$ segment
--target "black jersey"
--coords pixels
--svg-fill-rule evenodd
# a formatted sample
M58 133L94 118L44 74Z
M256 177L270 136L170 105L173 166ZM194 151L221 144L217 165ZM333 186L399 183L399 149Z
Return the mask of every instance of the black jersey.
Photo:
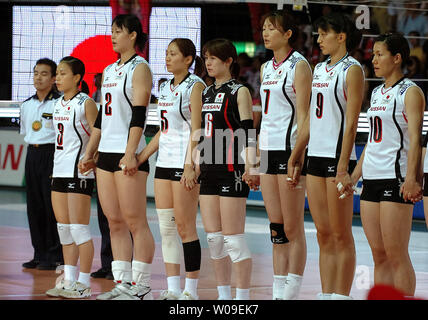
M202 108L201 141L200 145L201 155L201 169L207 168L231 171L235 170L236 166L242 166L246 163L243 158L246 138L245 133L241 126L241 121L237 101L238 91L243 85L232 79L223 84L217 90L213 84L205 89L202 96L203 102Z

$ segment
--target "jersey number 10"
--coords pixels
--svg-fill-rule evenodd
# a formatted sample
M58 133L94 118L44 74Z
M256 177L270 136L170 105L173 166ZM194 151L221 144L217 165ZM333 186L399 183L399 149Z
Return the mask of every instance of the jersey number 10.
M382 140L382 120L380 117L376 116L374 117L370 117L369 122L370 120L370 132L369 141L372 142L372 138L375 143L380 143Z

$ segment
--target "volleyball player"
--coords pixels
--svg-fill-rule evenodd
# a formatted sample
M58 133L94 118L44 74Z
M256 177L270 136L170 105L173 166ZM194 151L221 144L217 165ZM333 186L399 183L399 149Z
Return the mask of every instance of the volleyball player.
M352 185L350 174L356 165L355 142L356 130L363 97L364 75L361 65L349 53L360 43L361 35L351 20L341 13L332 13L318 19L315 24L318 31L318 42L323 54L329 56L327 60L316 65L313 75L310 115L305 119L304 134L300 135L288 163L289 178L293 179L296 164L302 168L301 158L308 140L307 192L310 211L317 230L317 238L320 249L319 261L322 293L318 295L318 299L352 299L349 295L353 280L355 268L355 248L352 232L353 198L342 195L345 190L352 194Z
M234 78L238 73L237 56L236 49L230 41L225 39L215 39L206 43L202 49L208 74L215 79L215 83L206 88L203 93L202 115L200 151L200 205L202 217L216 276L219 299L231 299L231 260L235 268L237 279L236 300L248 300L250 296L250 286L252 263L251 254L246 242L244 233L246 210L246 199L249 193L249 187L246 182L253 185L257 179L250 170L255 161L255 134L252 129L252 103L251 96L247 88L237 82ZM244 181L242 176L246 174Z
M361 216L363 227L371 249L374 262L374 284L384 284L393 286L409 296L414 296L416 282L415 273L408 252L408 247L412 224L414 202L419 201L422 197L422 189L418 181L421 155L420 137L425 106L425 100L423 92L415 83L404 76L402 70L409 56L410 51L407 39L400 34L385 34L379 36L374 42L372 62L376 76L384 78L384 82L373 90L367 116L370 126L370 130L366 146L352 177L354 182L363 176L363 188L360 200Z
M201 261L201 249L196 227L196 220L199 192L193 154L199 140L190 136L199 133L201 122L202 92L206 86L202 79L196 75L189 73L189 69L196 60L195 70L200 68L203 63L202 59L196 56L196 49L191 39L177 38L171 41L166 51L166 69L173 74L173 78L163 83L160 87L158 105L158 114L161 129L143 150L138 157L140 163L146 161L155 151L159 149L157 161L154 184L155 199L162 242L162 251L167 277L168 289L163 291L159 298L163 300L173 300L180 299L193 300L198 299L197 286ZM180 285L180 257L181 249L180 241L177 235L177 229L182 241L186 274L185 287L182 293Z
M97 296L97 299L104 300L116 299L121 300L144 300L153 299L150 286L151 268L155 248L154 240L147 221L146 212L146 182L149 170L148 161L138 166L136 156L145 146L143 131L146 115L146 109L151 95L152 75L148 63L136 53L136 45L142 50L148 37L142 32L141 23L135 15L117 15L112 22L112 38L113 50L120 55L120 59L104 69L102 84L102 103L87 150L80 169L86 171L93 166L93 155L98 148L99 156L96 168L98 193L103 210L109 222L112 249L113 253L112 271L116 285L111 291Z
M85 67L82 61L72 56L62 58L57 68L56 79L57 88L63 92L63 96L59 98L55 104L53 112L53 122L56 136L52 185L52 202L57 224L59 238L62 245L64 260L64 279L45 293L49 296L69 298L83 298L91 296L90 275L94 252L94 248L89 226L90 216L91 197L94 185L94 177L93 172L85 176L78 172L78 162L83 157L98 110L96 104L88 95L89 91L83 92L79 91L85 72ZM79 276L77 279L77 262L80 257L80 269Z
M288 300L297 298L300 288L306 261L306 243L304 227L305 177L301 177L298 186L289 187L286 180L287 176L287 162L309 108L312 75L310 66L304 57L298 52L293 49L292 45L298 37L298 28L292 16L287 13L272 12L263 18L263 37L266 49L273 50L274 58L262 65L260 74L261 80L260 92L262 103L262 119L259 140L259 146L261 154L261 167L264 171L260 178L261 187L263 198L270 222L271 240L273 244L273 267L274 271L273 290L273 299L284 299ZM305 167L301 173L305 175Z

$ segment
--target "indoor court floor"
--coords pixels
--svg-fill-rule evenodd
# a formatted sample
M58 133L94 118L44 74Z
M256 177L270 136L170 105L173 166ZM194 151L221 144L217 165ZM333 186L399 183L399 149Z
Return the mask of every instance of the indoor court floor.
M61 272L51 271L42 271L34 269L22 269L22 263L31 260L33 253L30 238L26 213L25 191L21 189L4 189L0 190L0 300L53 300L45 295L45 291L53 287L57 278L61 276ZM268 220L264 208L254 207L247 207L246 235L253 259L253 265L251 295L251 300L267 300L271 299L273 272ZM353 227L357 258L357 265L351 295L355 299L364 300L373 282L373 263L370 250L358 217L355 215ZM409 251L416 273L416 297L428 300L428 234L424 221L415 221L411 235ZM316 230L309 213L305 213L305 228L307 243L307 262L302 286L299 299L306 300L314 300L321 289L318 265L318 246L316 238ZM156 244L156 249L152 269L152 289L155 300L162 290L166 288L166 280L162 258L159 228L153 199L149 199L147 205L147 213L150 225ZM210 300L218 299L214 276L200 214L198 214L197 225L202 248L202 261L199 285L199 299ZM96 203L93 199L90 224L95 247L95 254L92 271L97 270L100 266L100 259L99 255L101 239L97 220ZM92 279L92 299L102 292L109 291L113 286L113 281L104 279ZM182 264L182 288L184 285L184 264Z

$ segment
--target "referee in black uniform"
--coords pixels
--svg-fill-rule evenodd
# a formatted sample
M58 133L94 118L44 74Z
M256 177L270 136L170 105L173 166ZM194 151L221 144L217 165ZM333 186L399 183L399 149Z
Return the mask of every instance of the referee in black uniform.
M51 202L51 180L55 142L55 134L53 126L52 117L54 102L60 95L55 89L56 63L50 59L44 58L37 61L33 71L33 81L37 94L27 99L21 106L20 134L25 135L24 140L28 145L25 167L27 202L27 210L31 239L34 250L34 256L32 260L23 264L23 268L36 268L40 270L55 270L58 265L63 264L62 250L58 235L56 221Z

